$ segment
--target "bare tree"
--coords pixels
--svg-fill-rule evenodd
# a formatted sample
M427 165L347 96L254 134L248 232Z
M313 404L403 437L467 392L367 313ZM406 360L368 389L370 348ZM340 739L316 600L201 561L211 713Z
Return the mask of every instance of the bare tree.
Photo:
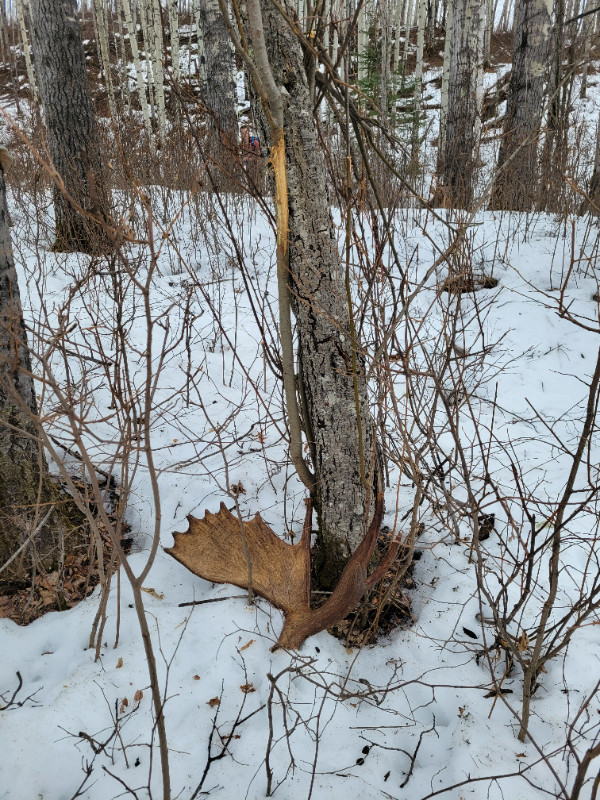
M248 19L244 38L252 43L253 59L244 48L241 35L233 34L237 50L245 60L269 124L278 226L277 247L282 364L291 443L290 454L295 467L314 498L319 520L319 543L316 566L320 587L331 588L337 583L348 557L358 548L368 527L373 476L377 471L374 427L369 414L363 359L355 331L349 289L349 276L340 258L331 212L324 158L320 148L313 112L314 59L305 57L300 40L301 34L290 8L283 14L267 2L252 1L247 4ZM304 460L301 425L304 429L314 476ZM294 314L298 339L296 368L290 309Z
M443 187L444 204L467 208L472 204L474 174L477 158L476 117L477 113L476 94L478 58L477 47L480 9L477 0L456 0L453 4L451 37L449 51L448 100L445 134L442 138L444 145L440 152L438 169Z
M101 178L101 155L98 142L94 110L90 93L84 53L75 0L32 0L32 43L37 81L46 123L48 149L56 174L54 178L55 240L53 248L58 251L73 251L94 252L106 246L103 222L107 215L107 202Z
M504 124L503 136L498 159L498 171L492 193L491 208L529 211L535 201L538 178L538 139L543 107L545 76L550 41L552 0L522 0L517 5L514 24L513 65L509 87L507 111Z

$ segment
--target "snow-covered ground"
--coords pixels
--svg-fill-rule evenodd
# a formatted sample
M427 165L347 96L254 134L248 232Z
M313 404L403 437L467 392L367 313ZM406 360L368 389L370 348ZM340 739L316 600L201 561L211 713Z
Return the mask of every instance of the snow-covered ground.
M396 247L416 295L392 345L407 355L412 370L441 365L451 321L459 320L450 367L442 374L446 398L460 387L452 402L472 484L485 513L496 513L496 530L482 546L479 582L471 548L472 524L455 510L469 498L454 439L441 408L435 419L440 458L450 463L436 506L424 502L410 604L414 622L371 647L351 650L325 632L310 638L297 654L270 650L282 625L281 615L261 599L250 608L238 589L197 579L160 549L145 583L145 601L164 694L173 797L261 798L269 785L279 798L323 800L346 793L363 798L505 798L570 797L578 760L600 735L600 617L592 612L557 656L547 662L532 702L531 742L516 740L523 679L518 664L507 674L503 646L483 650L497 639L482 586L494 594L528 541L527 511L541 537L565 485L573 450L583 423L587 391L598 353L599 306L597 226L584 219L564 222L546 215L477 214L462 262L500 281L496 288L456 297L437 290L448 268L428 272L449 239L446 227L424 211L404 210L395 215ZM158 511L162 547L172 546L172 532L186 529L185 515L217 510L229 487L241 484L238 500L245 516L258 512L277 533L302 530L303 492L287 457L280 387L265 364L264 345L277 347L273 232L252 201L227 197L225 210L238 248L229 239L223 214L208 195L185 196L148 186L155 214L153 246L132 244L113 268L122 276L124 351L115 352L115 282L106 263L49 253L51 219L44 224L26 198L12 200L13 240L25 311L39 353L72 403L76 427L95 466L113 470L127 490L127 517L135 541L129 563L138 575L145 567ZM99 661L88 645L100 590L70 611L48 614L25 628L0 618L0 706L6 705L23 677L15 703L0 713L0 799L5 800L105 800L122 796L161 797L160 767L146 663L130 588L124 574L111 590ZM554 623L599 580L598 507L593 497L568 526ZM156 503L141 441L123 437L123 408L112 401L126 368L136 410L142 409L141 392L150 384L151 444L160 497ZM408 386L400 358L388 373L399 406L385 402L390 448L402 453L400 422L419 440L404 393L422 391L424 414L433 395L430 383L413 375ZM406 536L415 488L396 463L391 463L384 524ZM531 629L546 596L547 555L539 554L533 591L511 624L514 636ZM49 384L41 392L46 426L68 445L74 433ZM595 430L576 486L598 483L598 434ZM496 128L483 142L479 187L489 180L497 147ZM598 86L590 86L588 101L577 103L577 119L590 121L597 112ZM427 116L425 161L434 172L435 110ZM590 172L594 130L590 123L582 140L586 156L578 180ZM429 86L440 70L425 73L427 105L439 104L439 91ZM509 606L523 588L520 574L506 592ZM383 286L378 299L388 324L390 292ZM579 798L591 799L597 759ZM500 490L499 497L485 487L484 463ZM357 303L365 297L358 270L353 287ZM128 472L123 469L125 446L132 446ZM580 327L559 314L562 307L584 325ZM391 280L400 286L400 276L389 260ZM373 328L363 330L373 354ZM507 694L493 695L494 680ZM65 455L72 473L79 462ZM508 511L522 527L509 526ZM148 233L138 216L137 233ZM524 637L523 658L532 646Z
M279 797L324 799L346 792L365 798L468 798L562 796L560 787L573 784L576 765L565 744L569 728L600 676L600 619L593 614L561 655L548 663L532 703L531 742L516 741L522 674L515 666L501 686L512 693L490 698L493 683L487 659L476 654L495 640L494 627L479 619L480 603L467 519L459 523L460 541L426 503L420 512L424 525L410 598L414 624L363 650L351 650L325 632L310 638L298 653L270 652L281 626L281 615L262 600L250 608L235 587L210 584L192 575L160 549L147 580L145 600L163 689L174 797L265 797L268 766ZM258 510L277 533L302 527L302 490L287 465L279 387L265 368L261 338L231 243L226 243L220 213L215 208L201 236L194 228L196 217L184 210L166 240L155 230L159 249L153 262L145 245L132 245L128 254L138 283L150 276L150 318L145 316L141 292L129 277L123 309L131 382L144 386L147 323L154 324L155 392L151 438L160 489L162 546L172 545L171 532L185 529L185 515L216 511L227 487L242 482L241 508L249 516ZM0 797L9 800L88 798L92 800L127 796L126 786L139 797L161 796L160 769L153 725L148 673L128 582L122 575L120 601L112 588L99 661L87 646L99 592L67 612L47 614L26 628L0 619L0 691L6 703L22 675L21 705L1 712ZM465 357L464 376L480 431L505 446L490 446L490 471L516 506L510 462L517 463L533 494L550 504L559 497L570 461L557 444L559 439L572 446L582 421L584 404L598 349L598 335L558 317L557 307L571 258L571 230L550 217L480 214L470 246L474 267L499 279L497 288L461 296L465 351L486 350L485 359ZM108 269L88 272L89 258L51 254L44 239L34 252L30 224L23 209L15 211L13 232L27 318L40 335L42 296L54 331L59 310L78 278L88 275L82 289L72 293L63 343L72 354L70 378L74 404L86 419L82 436L96 465L108 467L119 450L118 422L99 355L101 346L114 357L112 284ZM250 201L231 199L227 211L257 299L274 302L273 235ZM405 211L397 217L398 245L413 287L425 276L447 234L423 212ZM587 234L585 220L575 221L575 253L593 257L576 265L563 296L563 305L598 326L595 230ZM136 573L144 568L156 510L143 458L131 479L127 508L135 543L129 560ZM437 342L457 298L435 290L445 271L430 275L412 304L411 319L421 321L414 342ZM592 555L597 510L591 506L572 524L561 606L577 597L577 578ZM496 531L484 546L490 575L509 552L511 536L501 505L488 497L485 512L496 512ZM391 526L411 508L414 487L392 467L385 523ZM579 756L600 733L599 698L593 695L572 739ZM48 424L67 439L64 418L51 414L51 392L43 405ZM461 421L467 451L474 428L463 403ZM458 472L447 477L458 500L466 493ZM163 216L170 219L185 198L174 193ZM493 649L491 664L500 680L506 664ZM66 377L57 354L50 358L62 387ZM598 464L598 439L594 433L589 463ZM118 606L120 610L119 645L113 648ZM406 378L398 371L395 385L400 396ZM209 753L214 759L197 795ZM164 343L172 347L158 370ZM179 607L190 600L210 601L199 606ZM93 767L78 796L86 765ZM452 452L447 430L440 445ZM479 462L473 445L474 482ZM589 782L580 797L591 797ZM544 600L541 585L534 602ZM266 331L274 332L267 312Z

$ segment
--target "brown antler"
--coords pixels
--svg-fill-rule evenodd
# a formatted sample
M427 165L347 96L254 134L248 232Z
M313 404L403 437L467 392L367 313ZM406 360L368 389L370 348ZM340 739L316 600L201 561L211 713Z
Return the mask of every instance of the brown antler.
M371 575L367 577L367 567L373 551L383 516L383 494L377 497L375 514L366 536L348 562L335 589L327 601L317 609L310 608L310 539L312 507L308 500L302 539L297 545L291 545L278 538L258 513L250 522L244 523L244 534L247 548L252 564L252 589L284 612L285 622L276 646L297 649L311 635L327 628L347 615L369 589L379 581L397 554L399 542L392 543L385 558ZM238 521L222 503L218 514L205 513L203 520L188 516L189 528L186 533L174 533L174 546L165 550L194 573L207 580L222 583L228 583L247 588L248 570Z

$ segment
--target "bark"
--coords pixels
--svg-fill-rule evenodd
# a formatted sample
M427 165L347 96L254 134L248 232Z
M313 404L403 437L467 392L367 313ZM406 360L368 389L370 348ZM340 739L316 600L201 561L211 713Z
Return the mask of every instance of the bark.
M66 528L56 512L47 515L56 492L49 478L45 459L38 443L38 427L37 407L26 332L23 319L17 276L12 254L4 172L8 159L5 149L0 147L0 589L29 582L33 569L50 570L55 566L64 548L75 544L74 537L65 537Z
M414 93L415 101L414 116L411 139L411 164L413 169L417 168L418 163L420 140L420 128L423 87L423 63L428 4L428 0L419 0L418 13L417 44L416 61L414 77L414 82L415 86Z
M442 75L441 98L440 121L438 147L438 153L441 154L445 151L446 133L446 125L448 109L449 66L450 58L450 48L453 24L453 4L454 0L447 0L446 13L446 27Z
M289 213L289 256L290 286L298 339L299 380L305 428L316 478L315 500L319 521L318 552L316 563L317 579L322 588L331 588L337 581L345 563L361 542L368 526L367 509L374 448L374 429L368 412L367 389L363 362L357 343L354 349L346 292L345 272L340 260L329 201L324 159L319 144L301 46L296 36L268 0L261 0L266 45L275 83L285 98L283 113Z
M101 178L101 159L93 107L90 93L80 29L78 24L75 0L32 0L32 41L38 87L45 118L48 150L58 177L54 191L55 229L54 250L94 252L105 249L107 242L102 222L107 217L107 202Z
M455 207L470 208L473 198L473 182L477 158L476 127L476 94L478 59L476 46L479 17L477 0L456 0L453 4L453 20L450 46L448 102L444 148L440 153L440 170L445 204Z
M414 6L414 0L407 0L407 5L404 32L404 43L402 57L402 64L401 69L404 81L404 76L407 60L410 41L410 34L411 30Z
M568 117L568 104L567 99L571 90L573 75L570 80L565 80L564 54L565 44L565 0L554 0L554 24L551 36L551 67L547 90L548 100L548 109L545 134L540 159L540 179L535 208L540 211L557 211L562 209L564 198L564 175L567 153Z
M594 216L600 216L600 119L599 117L596 130L596 145L593 171L588 190L587 195L581 204L579 210L580 216L588 212Z
M368 77L368 70L367 49L369 45L369 17L367 11L367 4L370 0L363 0L359 13L357 21L357 55L358 63L357 76L359 84Z
M396 0L395 6L394 25L394 44L392 62L393 70L398 72L400 53L400 33L402 22L402 17L406 0Z
M138 93L138 97L142 111L146 131L151 148L154 150L154 140L151 121L151 115L141 63L137 39L137 28L131 11L130 0L123 0L122 7L132 55L135 70Z
M498 172L492 192L491 208L530 211L537 195L538 170L538 142L543 106L545 75L548 57L551 25L552 0L520 0L516 9L513 50L513 65L509 87L506 116L498 160Z
M180 81L179 46L179 41L178 0L169 0L169 25L171 48L171 61L173 73L173 77L176 82Z
M161 9L159 0L155 0L148 6L148 33L151 52L151 57L158 125L158 134L161 145L166 142L167 132L167 125L164 83L164 67L163 62L164 54L163 47L162 28Z
M483 49L482 57L484 70L490 68L491 44L491 39L494 29L495 9L494 4L494 0L485 0L485 23Z
M108 102L110 114L116 125L118 119L117 115L110 61L109 26L109 20L103 0L94 0L93 10L100 63L108 98Z
M30 46L27 34L27 29L26 18L28 9L25 6L25 0L17 0L16 5L17 18L19 25L28 79L30 86L31 94L34 104L38 104L38 98L34 73L31 59Z
M200 0L200 16L204 46L204 59L202 73L206 77L203 87L203 94L210 117L209 128L212 140L208 153L217 164L223 164L228 171L234 166L232 154L237 145L238 135L235 76L235 60L233 48L228 34L218 0ZM214 180L217 176L216 170L213 175Z

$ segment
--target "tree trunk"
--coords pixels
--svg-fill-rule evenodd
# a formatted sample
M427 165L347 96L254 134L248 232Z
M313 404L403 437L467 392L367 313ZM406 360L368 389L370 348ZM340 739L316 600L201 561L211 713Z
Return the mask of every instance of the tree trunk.
M402 65L401 69L403 83L405 79L405 73L409 47L410 43L410 35L412 24L414 5L414 0L407 0L406 18L404 31L405 35L402 57Z
M557 211L562 208L564 197L564 171L566 164L568 124L568 109L565 99L569 92L569 81L565 81L564 64L565 28L565 0L556 0L554 7L555 20L551 36L552 53L550 75L547 88L548 106L545 135L540 158L540 177L535 208L539 211Z
M141 63L137 39L137 25L131 11L130 0L123 0L122 7L135 70L138 95L150 147L154 152L155 146L151 120L151 115Z
M417 42L416 60L414 78L414 115L411 138L411 168L410 172L413 178L416 177L418 167L419 155L421 114L423 90L423 64L426 26L428 7L428 0L419 0L418 13Z
M48 149L58 177L54 192L55 226L54 250L93 252L106 248L107 241L102 222L107 217L107 202L101 178L101 158L80 30L78 22L75 0L32 0L32 42L37 80L46 123Z
M479 16L477 0L453 0L453 19L450 46L448 102L444 148L440 153L440 169L445 204L455 207L470 208L473 198L473 182L477 158L476 125L476 94L478 61L476 47Z
M498 160L498 171L493 188L490 208L527 211L531 209L536 197L538 177L538 141L544 97L544 78L548 56L551 24L552 0L519 0L516 11L514 29L513 64L508 94L507 109Z
M45 458L38 441L37 407L29 353L11 244L4 172L9 160L6 150L0 147L0 589L29 582L34 569L51 570L58 561L62 550L64 557L65 529L55 512L48 513L56 491L49 478Z
M179 24L178 0L169 0L169 25L171 49L171 62L174 81L179 83L181 74L180 69Z
M449 66L450 60L450 49L453 25L453 6L454 0L447 0L446 6L445 37L442 75L441 96L438 148L438 170L441 174L440 168L443 154L445 150L446 134L446 127L448 111Z
M587 196L580 205L579 214L582 215L588 212L594 216L600 216L600 117L599 117L596 130L596 145L593 171L588 189Z
M200 0L200 13L204 46L204 62L202 73L207 78L203 83L203 95L210 115L209 128L213 140L209 149L209 153L216 163L224 166L228 172L234 167L232 155L237 146L238 136L238 123L236 105L235 64L234 51L225 24L218 0ZM217 172L213 170L213 178L219 185L223 182L218 178Z
M333 588L348 558L362 541L371 515L367 514L373 470L375 443L374 428L368 410L367 388L363 362L358 343L354 345L348 303L345 271L340 259L330 208L324 158L319 144L301 46L296 36L269 0L261 0L266 46L275 83L285 99L283 112L289 215L289 257L290 287L298 340L299 383L304 422L316 479L314 494L319 521L318 550L316 561L317 581L322 588Z
M38 98L34 73L31 59L30 46L27 34L27 23L26 18L27 14L27 10L24 4L24 0L17 0L16 5L17 18L20 30L27 75L30 86L31 97L35 105L38 103Z

